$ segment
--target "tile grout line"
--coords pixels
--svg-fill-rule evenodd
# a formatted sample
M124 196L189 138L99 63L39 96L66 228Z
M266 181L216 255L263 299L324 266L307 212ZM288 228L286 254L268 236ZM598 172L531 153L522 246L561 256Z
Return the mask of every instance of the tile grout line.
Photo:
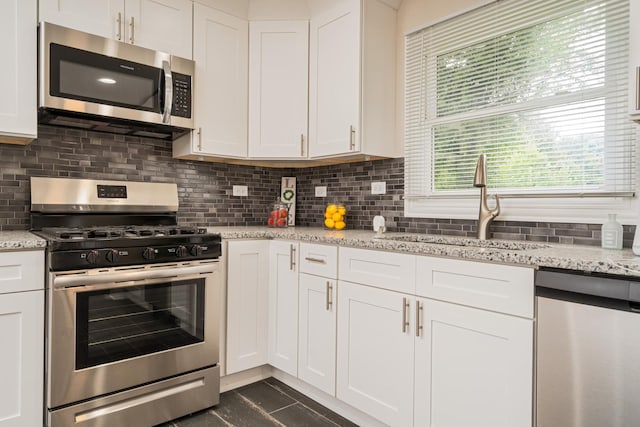
M249 405L263 414L278 425L282 427L287 427L287 426L271 416L271 415L259 406L249 399L241 394L235 391L234 391L238 396L249 404Z
M283 410L289 408L298 404L302 404L300 402L294 399L293 403L289 404L285 406L274 410L268 413L271 415Z
M226 420L215 411L215 409L209 409L209 411L208 412L216 417L223 422L226 426L231 427L235 427L235 425L231 423Z
M312 408L306 405L289 394L284 390L278 388L274 385L269 383L264 380L261 380L275 390L289 397L301 405L334 425L338 427L342 427L339 424L328 418L324 415L318 412ZM328 408L327 408L332 414L336 412ZM304 395L304 394L290 387L297 392ZM347 421L352 422L348 418ZM336 415L341 416L341 415L336 413ZM314 399L308 398L312 401ZM277 410L272 412L277 412ZM279 409L285 409L281 408ZM293 405L288 405L291 406Z

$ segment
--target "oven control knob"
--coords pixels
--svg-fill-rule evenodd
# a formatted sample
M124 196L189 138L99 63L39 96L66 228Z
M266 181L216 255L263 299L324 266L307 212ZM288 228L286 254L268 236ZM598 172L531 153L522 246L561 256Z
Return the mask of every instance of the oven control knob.
M119 258L119 254L118 250L114 249L111 249L113 250L110 250L106 253L106 257L107 261L112 263L117 262Z
M97 262L99 254L97 250L92 250L88 252L87 252L85 256L86 261L90 264L94 264Z
M155 249L151 247L147 247L143 252L143 258L146 260L153 260L155 257Z
M180 257L185 257L187 254L187 249L185 246L181 245L177 247L175 252L177 257L182 258Z
M203 252L203 250L202 246L198 245L193 245L190 249L190 254L193 256L201 256Z

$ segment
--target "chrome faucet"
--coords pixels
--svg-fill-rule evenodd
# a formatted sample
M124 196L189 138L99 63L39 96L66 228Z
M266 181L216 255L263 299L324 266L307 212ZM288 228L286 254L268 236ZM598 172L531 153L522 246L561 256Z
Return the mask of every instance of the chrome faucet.
M480 187L480 199L479 216L477 226L477 238L481 240L486 240L488 237L488 230L490 222L500 214L500 207L498 195L494 195L496 203L495 209L489 209L487 202L488 197L487 192L486 154L482 153L477 161L474 179L474 187Z

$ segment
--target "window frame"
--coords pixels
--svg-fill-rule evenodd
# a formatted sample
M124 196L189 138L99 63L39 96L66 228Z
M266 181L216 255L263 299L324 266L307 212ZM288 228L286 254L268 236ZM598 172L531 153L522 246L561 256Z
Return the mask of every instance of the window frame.
M588 194L572 197L561 197L557 195L530 194L538 191L522 191L520 195L515 192L501 196L501 214L497 219L511 221L523 221L577 223L602 223L608 213L617 213L620 220L626 223L635 224L638 218L638 209L640 205L637 193L640 182L640 152L635 157L635 172L633 176L632 185L636 192L633 197L623 196L598 197ZM471 219L477 218L479 205L479 189L473 194L443 194L420 196L411 196L407 190L409 181L405 158L405 188L404 217L431 218ZM418 161L423 163L426 168L423 174L428 177L433 174L431 156L432 149L431 142L426 142L429 146ZM407 44L405 44L403 64L405 75L404 99L405 103L405 138L408 113L406 109L408 89L407 64ZM426 95L427 78L421 80L422 88L420 113L424 119L428 106ZM405 37L456 16L452 15L428 24L421 29L413 29L404 33ZM460 11L460 15L494 3L494 1L486 1L473 8ZM628 80L628 96L635 95L635 81ZM640 22L637 17L638 9L630 17L630 27ZM638 127L634 126L633 132L636 145L638 141ZM489 181L488 194L495 194L500 192L493 190ZM448 119L433 118L429 122L437 123ZM632 55L630 51L627 56L630 60L629 67L635 68L631 62ZM432 182L424 182L418 185L429 187ZM426 66L426 59L422 58L422 67ZM433 61L438 54L430 55ZM492 168L489 160L487 168ZM492 35L496 37L501 33L496 33ZM424 138L432 139L427 134ZM633 48L631 42L628 49Z

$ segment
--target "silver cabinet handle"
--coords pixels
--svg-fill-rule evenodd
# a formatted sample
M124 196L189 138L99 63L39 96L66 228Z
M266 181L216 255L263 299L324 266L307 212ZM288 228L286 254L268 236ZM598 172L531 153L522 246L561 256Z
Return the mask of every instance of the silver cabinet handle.
M350 150L355 150L355 129L353 125L350 125L349 137L350 145Z
M333 287L330 281L326 281L326 309L327 311L331 311L332 301L332 289Z
M323 259L309 257L305 257L305 260L309 262L319 263L322 264L326 264L326 261Z
M130 22L130 37L129 39L131 44L134 44L134 39L135 41L134 34L134 29L135 25L134 21L134 17L131 17Z
M201 151L202 151L202 127L199 127L197 132L198 134L198 150Z
M423 308L425 306L418 301L416 301L416 331L415 333L416 337L420 337L422 335L423 327L421 320Z
M300 150L301 156L304 156L304 134L301 134L300 137Z
M116 37L118 41L121 41L122 39L122 16L121 12L118 12L117 17L118 30L117 33Z
M405 333L407 332L407 329L409 325L408 317L408 313L409 303L406 297L403 297L402 318L402 332Z
M295 260L295 256L296 250L294 245L292 243L290 246L290 270L294 272L296 264Z

